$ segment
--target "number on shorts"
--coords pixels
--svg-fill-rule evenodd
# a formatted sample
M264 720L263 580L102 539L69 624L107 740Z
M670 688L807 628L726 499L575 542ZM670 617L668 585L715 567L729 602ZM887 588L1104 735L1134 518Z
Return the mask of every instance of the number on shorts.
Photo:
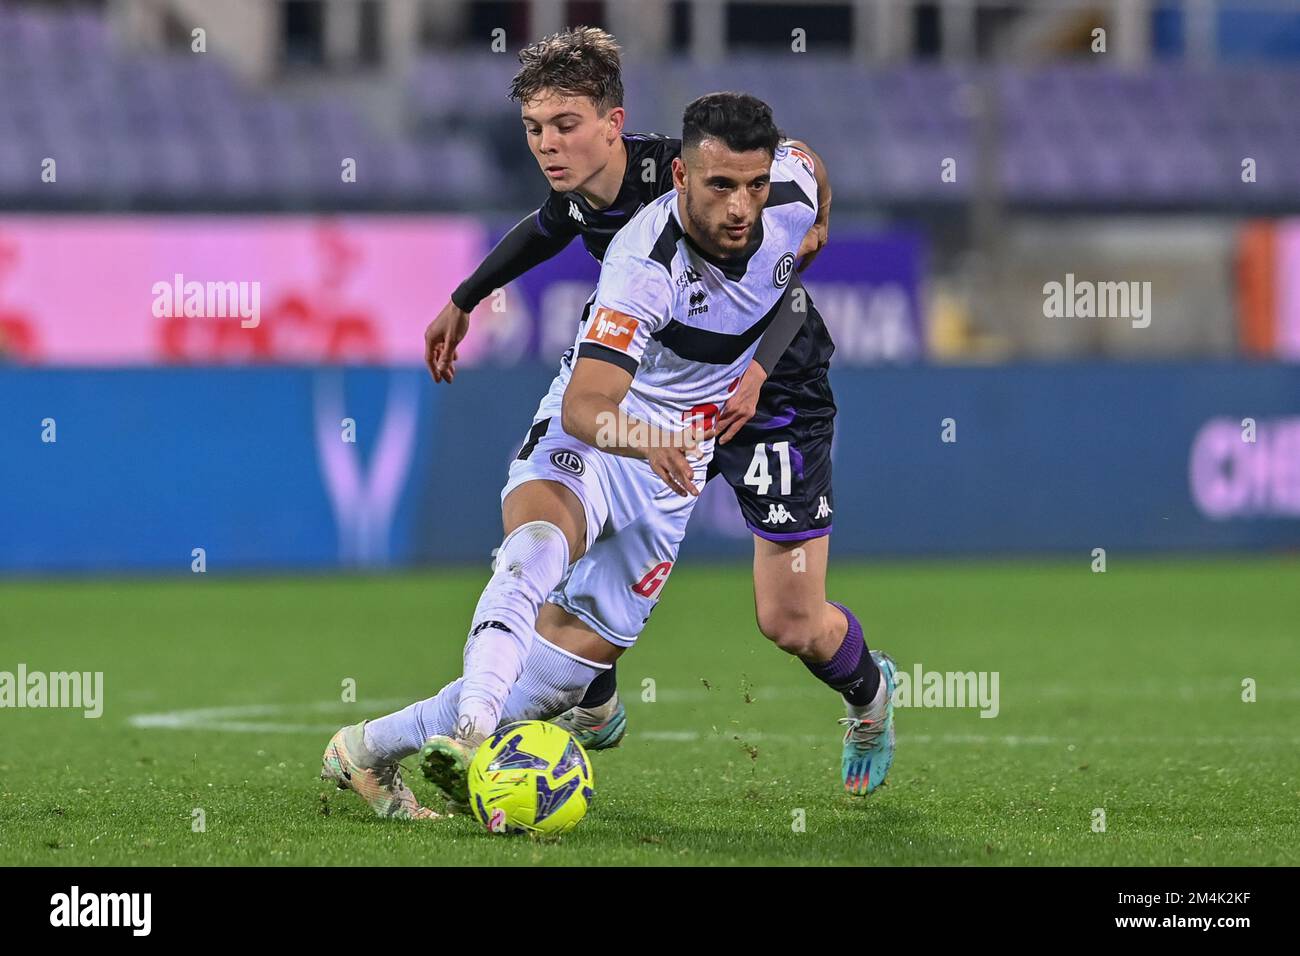
M766 496L773 480L769 473L766 443L759 443L755 446L754 455L744 477L744 485L754 487L757 496ZM771 448L777 454L780 473L780 495L787 496L791 494L792 482L788 440L772 443Z
M697 405L682 413L682 419L689 427L693 426L701 430L707 430L714 427L719 410L718 405L711 403Z

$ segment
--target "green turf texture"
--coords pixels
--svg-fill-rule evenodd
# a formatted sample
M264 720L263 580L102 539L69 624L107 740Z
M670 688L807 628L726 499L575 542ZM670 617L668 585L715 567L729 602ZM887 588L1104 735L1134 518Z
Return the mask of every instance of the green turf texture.
M0 709L0 865L380 864L1212 865L1300 864L1300 566L1295 559L1115 560L1106 573L1091 573L1090 562L832 563L829 595L858 610L871 643L891 652L902 670L999 671L1000 714L988 720L972 709L898 709L898 754L887 787L867 798L850 798L840 790L838 699L755 630L749 567L682 561L640 642L619 664L631 730L621 749L594 754L596 802L579 828L555 842L490 836L466 816L429 822L380 821L350 793L330 791L318 778L320 756L333 728L430 694L459 672L463 636L487 569L434 570L384 577L225 579L215 573L171 580L0 583L0 669L104 671L106 705L100 720L56 710ZM202 717L203 729L139 728L130 717L202 708L250 708ZM1242 702L1243 678L1257 680L1257 702ZM406 775L418 795L432 797L414 767ZM340 700L346 678L356 680L357 703ZM1094 808L1105 810L1105 832L1093 832ZM194 832L194 809L205 812L205 832Z

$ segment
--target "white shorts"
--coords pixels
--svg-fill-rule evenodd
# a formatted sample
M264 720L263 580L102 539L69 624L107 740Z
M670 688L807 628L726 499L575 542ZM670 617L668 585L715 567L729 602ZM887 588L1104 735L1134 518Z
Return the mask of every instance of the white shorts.
M632 647L656 605L677 556L696 497L676 495L644 460L606 454L565 433L558 414L537 419L510 470L502 498L529 480L557 481L573 492L582 503L586 519L586 553L570 567L548 600L583 621L603 638L620 647ZM707 456L693 462L695 483L702 489L707 471Z

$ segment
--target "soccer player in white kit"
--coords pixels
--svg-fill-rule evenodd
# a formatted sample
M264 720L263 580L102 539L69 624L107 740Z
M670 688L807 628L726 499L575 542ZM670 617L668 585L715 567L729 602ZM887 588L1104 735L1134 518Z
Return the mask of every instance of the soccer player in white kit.
M590 681L634 643L664 590L707 468L718 414L744 373L794 271L796 253L817 212L817 188L813 170L798 151L783 147L768 106L748 94L720 93L698 98L685 111L681 156L673 161L674 189L645 206L615 237L607 250L590 318L579 330L571 372L565 364L541 404L502 495L507 535L474 615L464 657L464 674L433 697L385 717L340 730L326 751L326 776L359 792L378 811L397 816L431 815L401 783L396 761L419 750L424 773L456 803L468 802L465 773L475 748L504 721L553 718L578 702ZM881 698L881 754L892 757L892 711Z

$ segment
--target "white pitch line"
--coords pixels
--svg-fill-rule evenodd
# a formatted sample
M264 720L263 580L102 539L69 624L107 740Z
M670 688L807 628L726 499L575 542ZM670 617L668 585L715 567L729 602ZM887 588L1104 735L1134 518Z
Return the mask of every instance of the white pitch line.
M127 719L130 726L142 729L191 730L236 733L329 735L338 729L339 723L288 723L250 719L300 713L357 712L359 704L336 701L300 704L265 704L187 709L133 715ZM1052 735L980 734L967 733L915 734L899 732L899 739L906 744L944 744L1024 746L1065 746L1154 744L1159 745L1185 744L1194 746L1268 744L1300 745L1300 737L1266 735L1242 737L1199 736L1121 735L1067 737ZM658 743L693 743L697 742L744 743L763 742L813 744L837 741L835 730L824 734L794 734L730 729L716 732L655 730L639 731L632 729L629 738ZM366 701L364 707L369 712L400 706L408 701L402 698Z
M317 724L283 723L254 721L246 718L275 716L290 713L328 713L358 710L358 704L339 701L327 701L295 705L283 704L244 705L177 710L133 715L127 721L130 726L145 729L198 730L238 733L290 733L331 734L339 729L339 723ZM367 709L382 710L408 703L405 698L366 701Z
M898 741L908 744L999 744L1013 747L1025 745L1036 746L1068 746L1145 744L1166 745L1243 745L1257 743L1300 745L1300 738L1265 735L1246 737L1207 737L1147 735L1139 736L1062 737L1049 735L939 734L911 734L899 731ZM774 742L814 743L839 740L834 734L786 734L734 730L726 733L703 733L696 731L628 731L628 737L650 741L685 743L703 741L751 743L767 741Z
M1240 687L1236 683L1206 682L1198 685L1118 684L1112 682L1096 686L1053 684L1046 685L1016 684L1014 695L1008 693L1006 678L1002 674L1001 700L1033 705L1042 698L1084 699L1111 698L1134 700L1202 700L1225 693L1239 695ZM712 700L741 700L746 689L754 702L805 700L811 703L827 699L825 689L814 684L804 687L787 686L742 688L729 685L714 685L708 690L702 687L672 688L658 688L655 698L660 702L690 702ZM1300 686L1276 686L1269 688L1269 698L1273 700L1300 700Z

